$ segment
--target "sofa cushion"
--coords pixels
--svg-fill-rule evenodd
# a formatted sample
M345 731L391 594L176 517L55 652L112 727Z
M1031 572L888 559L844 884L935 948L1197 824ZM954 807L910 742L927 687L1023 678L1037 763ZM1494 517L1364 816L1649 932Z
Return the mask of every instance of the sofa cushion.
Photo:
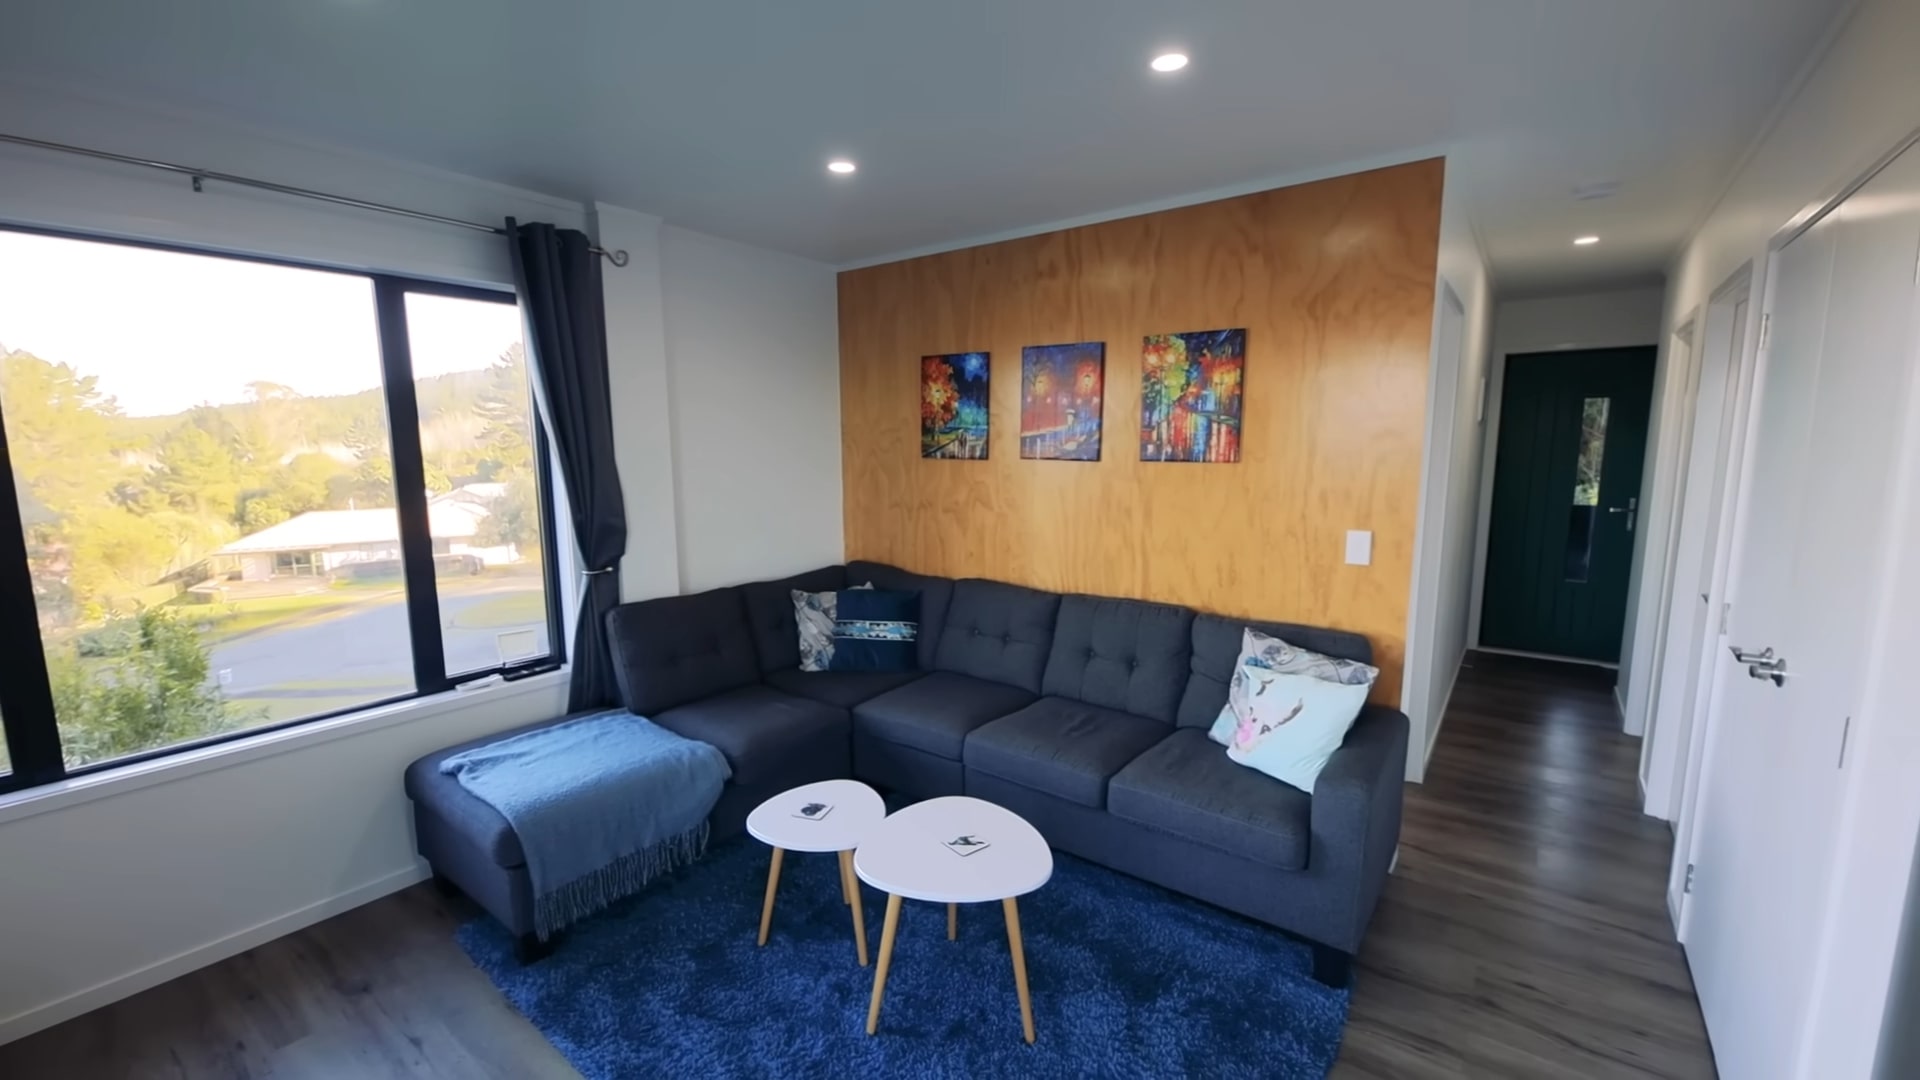
M1115 816L1278 869L1295 870L1305 867L1310 844L1311 797L1302 791L1235 763L1198 728L1181 728L1121 769L1108 786L1107 810Z
M1042 687L1043 694L1071 699L1173 723L1189 671L1193 612L1187 608L1127 600L1072 595L1062 598Z
M854 560L846 565L847 579L850 584L870 584L879 589L906 591L918 591L921 595L918 649L918 666L923 670L932 670L939 638L947 617L955 583L949 578L916 574L887 564Z
M687 596L669 597L619 605L606 616L615 673L626 706L637 714L657 719L654 714L703 697L752 684L760 677L742 593L731 587Z
M1020 688L1036 695L1040 693L1043 673L1051 647L1059 595L994 581L966 579L957 582L935 659L935 668Z
M658 713L652 719L659 725L687 737L711 744L723 752L733 771L732 783L750 787L780 775L786 758L825 740L851 741L847 710L756 685L705 698Z
M843 708L849 708L920 678L921 672L805 672L795 668L769 673L763 678L766 684L787 693Z
M776 581L750 583L739 587L747 609L750 628L761 674L782 670L799 665L798 628L792 595L794 590L811 593L836 591L847 586L844 567L835 565L811 571Z
M486 855L495 865L508 870L525 864L524 848L507 820L494 807L468 792L455 777L440 773L439 765L453 755L520 734L554 726L602 710L591 710L483 736L437 750L411 763L403 773L403 789L417 808L415 814L430 813Z
M1372 663L1372 649L1365 636L1347 632L1292 624L1244 620L1201 614L1193 620L1189 676L1177 712L1177 724L1182 727L1211 727L1227 704L1229 684L1238 663L1245 630L1250 628L1308 650L1338 658Z
M1035 696L1019 688L948 672L935 672L853 707L854 724L862 733L959 762L967 734L980 726L1021 709L1032 702Z
M1173 730L1164 722L1059 697L1044 697L1022 710L982 726L966 737L964 763L967 768L1098 809L1106 804L1108 780Z

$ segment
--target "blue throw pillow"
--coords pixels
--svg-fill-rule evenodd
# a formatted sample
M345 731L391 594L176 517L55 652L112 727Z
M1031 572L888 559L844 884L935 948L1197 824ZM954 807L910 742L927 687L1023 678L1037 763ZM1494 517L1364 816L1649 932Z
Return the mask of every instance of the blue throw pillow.
M836 597L833 653L828 669L834 671L901 672L917 670L917 642L920 595L917 591L863 590L841 590Z

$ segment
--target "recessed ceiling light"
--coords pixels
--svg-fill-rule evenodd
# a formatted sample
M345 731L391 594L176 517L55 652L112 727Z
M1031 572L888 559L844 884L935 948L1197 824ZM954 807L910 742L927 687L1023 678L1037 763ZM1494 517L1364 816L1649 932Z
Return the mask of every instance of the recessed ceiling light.
M1575 238L1573 243L1578 246L1587 246L1596 244L1600 241L1600 237L1596 235L1588 235Z
M830 172L841 175L854 174L857 170L857 166L853 161L845 159L834 159L827 164L827 168Z
M1153 70L1160 73L1170 73L1182 70L1189 64L1189 58L1186 54L1179 52L1169 52L1157 56L1152 59L1150 65Z

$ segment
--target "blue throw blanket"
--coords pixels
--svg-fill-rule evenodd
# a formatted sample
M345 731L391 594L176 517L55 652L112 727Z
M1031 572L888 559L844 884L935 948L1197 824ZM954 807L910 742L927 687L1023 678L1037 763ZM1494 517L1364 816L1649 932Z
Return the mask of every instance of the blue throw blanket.
M512 826L524 849L534 895L536 929L540 938L640 890L651 878L691 862L706 849L707 818L731 772L721 752L712 746L679 736L623 709L591 715L450 756L439 768L469 792L499 811Z

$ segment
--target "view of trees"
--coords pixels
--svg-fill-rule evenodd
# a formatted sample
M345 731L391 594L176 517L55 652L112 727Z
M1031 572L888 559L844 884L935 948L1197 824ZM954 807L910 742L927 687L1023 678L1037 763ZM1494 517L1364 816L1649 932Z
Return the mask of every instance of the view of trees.
M393 470L383 395L378 388L344 396L306 397L279 382L252 382L242 402L201 405L171 416L129 417L98 380L64 363L0 346L0 400L63 740L69 762L97 760L258 722L225 702L209 673L209 652L180 606L180 591L209 575L208 555L224 544L314 510L394 506ZM507 493L491 506L481 543L517 545L532 558L541 538L525 355L515 343L487 369L422 378L417 387L428 488L434 493L477 482L503 482Z

